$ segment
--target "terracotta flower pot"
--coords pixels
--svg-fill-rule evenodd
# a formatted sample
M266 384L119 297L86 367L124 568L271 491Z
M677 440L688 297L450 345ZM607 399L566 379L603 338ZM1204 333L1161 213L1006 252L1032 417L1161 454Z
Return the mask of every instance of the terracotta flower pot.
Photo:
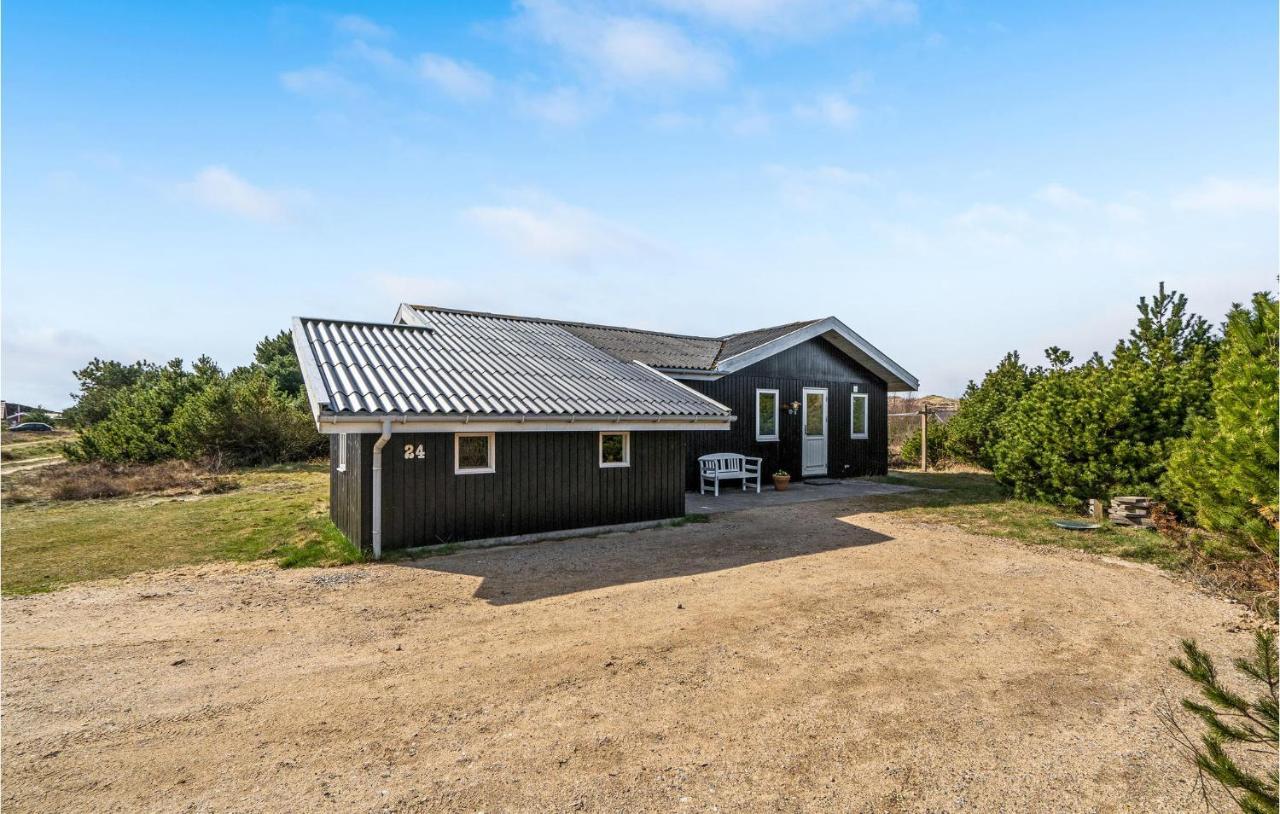
M792 478L788 475L773 475L772 477L775 488L778 491L786 491L789 487Z

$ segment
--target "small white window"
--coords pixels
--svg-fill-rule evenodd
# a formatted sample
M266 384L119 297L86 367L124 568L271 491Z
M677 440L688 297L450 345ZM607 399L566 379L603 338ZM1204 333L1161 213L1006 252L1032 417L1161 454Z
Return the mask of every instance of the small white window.
M862 393L852 393L851 398L850 438L855 439L868 439L868 394Z
M630 432L621 431L617 432L599 432L599 467L604 468L630 467Z
M336 471L341 472L345 472L347 468L347 433L339 433L338 438L338 459Z
M495 433L454 433L455 459L455 474L482 474L495 472Z
M778 426L779 404L779 391L775 389L756 389L756 441L779 441Z

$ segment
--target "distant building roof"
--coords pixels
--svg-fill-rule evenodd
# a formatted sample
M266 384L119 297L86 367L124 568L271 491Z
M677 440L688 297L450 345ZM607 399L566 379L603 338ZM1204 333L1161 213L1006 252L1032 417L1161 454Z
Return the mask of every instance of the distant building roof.
M524 317L442 308L433 306L401 304L396 321L408 324L433 325L446 314L557 326L582 339L620 361L637 361L670 372L727 373L810 338L822 336L884 380L892 391L916 390L919 386L916 378L834 317L806 320L717 337L703 337L570 321Z
M303 318L295 318L293 334L314 412L318 417L535 417L573 420L577 418L726 423L732 418L729 409L641 363L619 360L557 323L461 312L434 312L430 327Z

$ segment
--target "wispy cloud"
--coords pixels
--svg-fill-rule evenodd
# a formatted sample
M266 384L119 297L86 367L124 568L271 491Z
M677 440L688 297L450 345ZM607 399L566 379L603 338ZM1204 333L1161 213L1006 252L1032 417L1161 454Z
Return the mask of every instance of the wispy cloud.
M910 0L651 0L656 6L713 24L743 31L776 35L808 35L824 33L855 22L902 23L915 22L919 14L916 4Z
M840 166L828 165L801 168L778 165L770 165L765 168L766 175L776 181L783 201L789 205L800 208L816 208L871 184L872 179L869 174L850 170Z
M362 94L360 87L332 69L319 67L313 67L280 73L279 82L288 91L302 95L323 98L353 98Z
M290 214L285 200L294 196L256 186L223 166L209 166L199 171L192 180L179 185L179 191L196 202L209 208L249 220L267 223L281 222Z
M1173 207L1178 210L1216 214L1230 214L1273 211L1277 206L1277 188L1273 185L1252 180L1236 180L1210 176L1197 185L1175 195L1172 200Z
M540 196L524 195L522 201L514 205L475 206L463 211L464 219L501 241L516 254L531 260L582 268L588 268L601 263L655 255L658 251L655 245L641 236L590 211Z
M693 41L677 26L647 16L606 13L585 5L548 0L523 0L521 21L537 38L561 51L582 73L586 80L636 88L648 87L655 84L667 87L708 87L723 84L731 66L729 57L717 49Z
M386 39L392 37L394 33L393 29L378 23L366 17L356 14L346 14L338 17L334 23L335 29L340 33L351 36L366 39Z
M599 107L598 103L588 100L580 90L570 87L558 87L546 93L526 95L519 100L519 108L522 113L529 117L548 124L564 127L573 126L580 124L593 116Z
M825 93L818 96L812 100L795 105L793 111L797 117L803 120L818 122L840 129L851 127L857 120L860 111L844 96L837 93Z
M1061 184L1051 183L1037 191L1034 196L1036 200L1061 209L1076 209L1089 207L1093 205L1093 201L1087 197Z
M424 80L455 99L466 101L486 98L492 93L493 79L489 74L473 66L459 62L442 55L430 53L425 53L419 56L417 65L419 76Z

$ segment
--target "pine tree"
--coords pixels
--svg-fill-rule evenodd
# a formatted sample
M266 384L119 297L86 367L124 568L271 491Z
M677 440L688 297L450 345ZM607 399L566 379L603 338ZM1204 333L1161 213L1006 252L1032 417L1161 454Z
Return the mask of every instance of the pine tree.
M960 402L958 411L947 424L948 432L948 451L957 457L989 469L995 464L995 448L1002 436L1000 422L1034 384L1040 372L1027 370L1016 351L1006 355L994 369L987 372L980 385L970 381Z
M1235 306L1228 316L1220 359L1213 379L1212 416L1193 421L1189 437L1175 446L1163 486L1175 507L1200 526L1225 533L1253 548L1277 557L1277 516L1280 512L1280 497L1277 493L1277 469L1280 464L1280 391L1277 387L1277 368L1280 363L1280 316L1274 295L1259 292L1252 299L1251 308Z
M1233 662L1236 668L1255 684L1261 685L1259 694L1252 702L1221 683L1212 660L1192 639L1182 641L1183 656L1171 659L1171 664L1198 685L1205 703L1184 698L1181 706L1201 719L1206 729L1198 744L1182 735L1181 728L1170 714L1165 719L1192 755L1193 761L1200 773L1221 785L1243 811L1249 814L1277 814L1277 794L1280 778L1276 773L1279 721L1277 691L1280 686L1275 635L1268 630L1255 633L1255 650L1252 659L1238 659ZM1227 751L1233 746L1238 758Z

